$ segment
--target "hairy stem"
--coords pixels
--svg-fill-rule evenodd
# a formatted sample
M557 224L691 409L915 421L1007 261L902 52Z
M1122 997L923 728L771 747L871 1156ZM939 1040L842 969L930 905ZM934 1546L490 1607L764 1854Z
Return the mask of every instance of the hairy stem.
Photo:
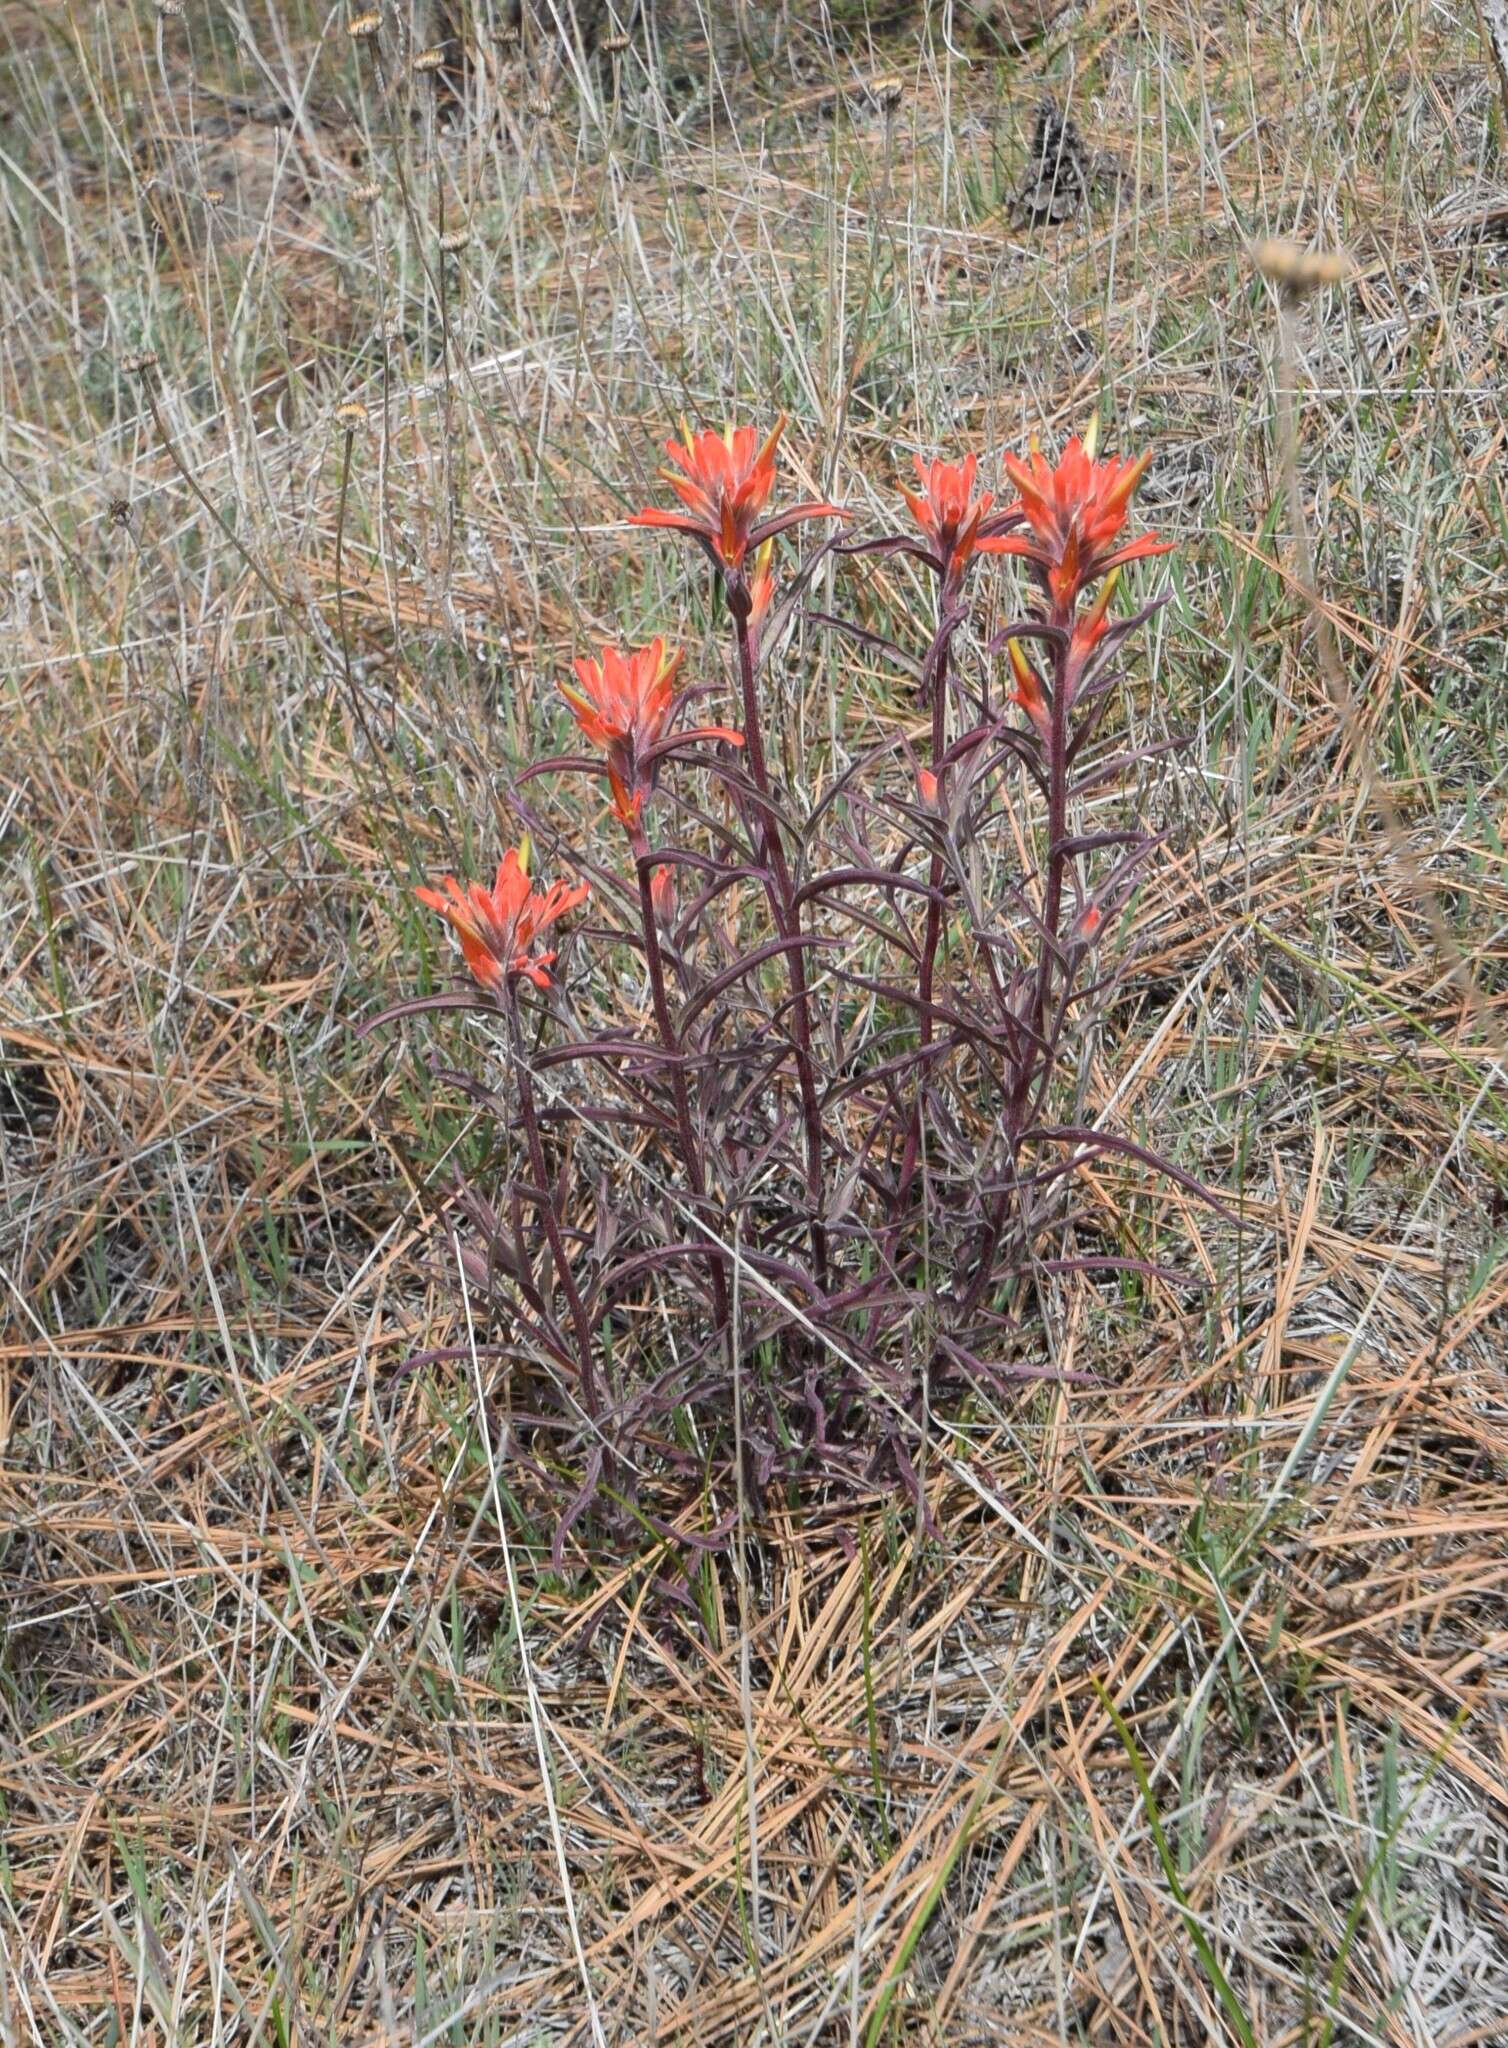
M923 1006L919 1018L919 1048L924 1054L931 1045L934 1025L931 1010L942 924L941 888L943 865L941 848L934 848L929 863L928 879L931 892L927 906L918 992ZM946 708L951 634L949 630L940 645L934 668L931 705L930 768L936 775L946 748ZM921 1086L925 1083L927 1064L924 1059L919 1066L918 1094L909 1120L893 1214L896 1224L905 1211L919 1157L921 1133ZM953 605L953 593L945 583L938 597L939 623L947 617Z
M743 706L746 761L760 800L762 842L761 855L769 871L768 895L779 935L785 941L800 938L800 921L780 833L779 821L771 796L763 746L755 674L755 648L746 592L730 592L730 607L734 616ZM805 1138L806 1166L814 1261L818 1282L825 1290L828 1277L827 1234L822 1220L823 1190L821 1119L812 1064L809 1001L804 953L798 945L788 952L797 1074Z
M997 1252L1018 1195L1014 1186L1020 1141L1030 1117L1041 1112L1050 1084L1066 1014L1069 990L1066 975L1059 1000L1054 1009L1054 969L1060 945L1064 884L1069 857L1062 849L1066 833L1069 735L1068 696L1072 681L1067 637L1071 632L1074 606L1053 606L1051 621L1066 637L1055 644L1047 751L1047 856L1043 889L1040 951L1028 1022L1037 1036L1023 1042L1023 1051L1004 1104L1004 1133L1012 1174L1002 1187L992 1207L978 1264L960 1306L961 1317L971 1314L989 1284Z
M634 848L644 942L655 1019L663 1047L675 1062L669 1068L679 1133L687 1177L700 1216L706 1204L706 1174L692 1119L685 1075L680 1063L681 1049L676 1036L668 1000L651 885L652 864L642 840ZM725 1255L709 1246L709 1267L715 1318L720 1335L729 1325L729 1303Z
M532 1173L538 1188L541 1214L549 1246L571 1317L577 1346L582 1398L588 1416L595 1421L600 1412L590 1324L568 1259L545 1160L530 1072L524 1052L515 995L510 988L507 1000L511 1047L519 1106Z
M1060 947L1064 884L1069 858L1063 851L1067 817L1069 691L1072 681L1067 638L1055 644L1047 755L1047 855L1042 912L1043 932L1031 1021L1040 1037L1040 1048L1035 1057L1024 1060L1017 1078L1014 1137L1020 1135L1022 1111L1034 1094L1044 1095L1056 1060L1057 1043L1061 1033L1061 1015L1054 1021L1054 975ZM1072 629L1073 607L1055 607L1050 621L1068 636Z
M930 1006L934 986L936 961L941 934L942 914L940 896L943 868L941 849L934 848L929 865L929 885L933 893L928 902L919 988L922 1001ZM930 743L932 772L938 775L946 744L945 716L948 673L948 651L945 645L938 662L934 679ZM920 1043L924 1048L931 1043L934 1023L929 1010L922 1010L919 1027Z

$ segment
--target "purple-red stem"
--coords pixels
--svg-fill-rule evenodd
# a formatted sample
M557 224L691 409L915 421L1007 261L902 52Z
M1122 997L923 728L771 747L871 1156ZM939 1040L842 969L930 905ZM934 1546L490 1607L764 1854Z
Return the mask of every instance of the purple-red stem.
M692 1121L684 1072L679 1064L681 1053L669 1007L651 887L651 864L642 841L634 845L641 914L653 1007L662 1045L674 1062L669 1070L687 1176L700 1217L706 1198L705 1172ZM720 1334L728 1328L729 1304L724 1255L709 1246L709 1261L715 1316Z
M788 942L800 938L800 921L771 794L763 747L755 674L755 648L746 590L730 585L729 602L735 625L743 706L747 765L760 799L764 859L771 875L767 892L780 938ZM796 1063L805 1137L808 1194L812 1212L813 1256L819 1285L825 1290L828 1283L827 1235L822 1219L823 1195L821 1120L812 1065L808 991L803 948L791 945L789 953Z
M931 1044L933 1031L931 1008L942 922L941 887L943 868L941 848L934 848L929 863L929 888L919 985L921 1008L919 1022L919 1048L924 1053ZM936 775L946 748L946 699L951 631L941 645L934 669L931 706L930 769ZM904 1212L919 1157L921 1129L921 1088L926 1082L926 1060L921 1061L917 1097L909 1121L893 1215L897 1223ZM954 591L946 581L941 587L938 600L938 621L946 619L953 606Z
M1065 859L1061 846L1066 836L1069 656L1066 641L1055 643L1048 765L1048 858L1043 921L1052 946L1044 945L1039 963L1037 1021L1044 1043L1042 1059L1050 1073L1056 1050L1056 1038L1051 1025L1052 975L1056 944L1059 940ZM1072 609L1055 608L1052 623L1071 633Z
M566 1253L545 1158L529 1070L524 1052L516 999L510 986L507 1005L520 1112L532 1171L539 1190L540 1208L549 1245L572 1320L578 1348L583 1405L594 1422L600 1411L595 1372L593 1368L591 1328Z
M1024 1055L1005 1109L1006 1138L1013 1164L1031 1099L1044 1102L1054 1066L1065 1010L1053 1015L1053 968L1059 947L1064 875L1068 856L1062 852L1067 816L1069 647L1073 606L1053 608L1051 623L1063 630L1064 640L1055 643L1047 752L1048 813L1047 818L1048 848L1042 911L1043 932L1030 1023L1038 1036L1039 1052ZM986 1288L1013 1197L1008 1186L996 1198L978 1268L961 1305L961 1314L967 1317Z

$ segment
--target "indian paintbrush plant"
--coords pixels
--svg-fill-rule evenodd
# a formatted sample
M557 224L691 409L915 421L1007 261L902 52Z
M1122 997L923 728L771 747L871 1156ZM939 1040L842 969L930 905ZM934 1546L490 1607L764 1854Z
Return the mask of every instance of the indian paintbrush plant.
M418 893L457 933L474 990L398 1004L385 1018L448 1006L478 1011L489 1069L449 1076L515 1142L501 1187L458 1186L448 1209L469 1290L487 1306L514 1373L520 1452L555 1488L558 1556L573 1527L669 1526L647 1509L645 1474L712 1490L714 1543L730 1527L736 1438L753 1495L809 1473L856 1488L920 1488L912 1453L926 1408L1050 1374L1031 1338L1044 1280L1062 1272L1151 1270L1122 1246L1079 1251L1073 1174L1084 1161L1117 1150L1204 1191L1131 1140L1080 1123L1063 1053L1125 962L1101 954L1156 839L1141 822L1087 830L1091 801L1126 785L1155 748L1106 740L1125 643L1156 607L1117 612L1122 567L1171 545L1128 527L1146 460L1099 459L1092 438L1003 463L1011 498L977 489L977 460L917 462L920 490L901 490L910 523L859 539L839 504L776 500L782 420L761 445L750 426L670 440L664 477L677 499L632 520L700 549L726 629L736 713L703 723L697 705L720 686L681 687L684 659L661 639L581 657L559 688L585 751L533 761L508 787L526 834L488 889L449 878ZM895 555L919 564L933 593L929 613L894 640L855 620L811 611L808 621L893 664L914 683L919 721L871 745L804 810L772 773L766 722L780 710L771 665L819 564L848 562L874 576ZM592 988L624 991L616 1023L582 1027L557 931L587 887L530 880L530 845L571 845L570 864L593 875ZM594 861L576 804L537 809L540 786L564 794L573 775L607 790L618 858ZM973 631L991 558L1024 563L1030 600L987 641ZM813 526L823 530L782 579L779 549Z

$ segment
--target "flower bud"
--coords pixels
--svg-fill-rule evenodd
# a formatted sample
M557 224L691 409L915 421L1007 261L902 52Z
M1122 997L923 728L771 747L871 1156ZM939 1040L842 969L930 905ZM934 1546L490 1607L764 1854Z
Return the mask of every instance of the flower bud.
M1051 715L1042 683L1018 642L1013 639L1006 643L1014 686L1009 693L1009 700L1026 714L1041 737L1047 739L1051 728Z
M650 895L656 921L661 928L668 930L673 923L678 907L678 898L673 868L663 865L656 868L650 881Z

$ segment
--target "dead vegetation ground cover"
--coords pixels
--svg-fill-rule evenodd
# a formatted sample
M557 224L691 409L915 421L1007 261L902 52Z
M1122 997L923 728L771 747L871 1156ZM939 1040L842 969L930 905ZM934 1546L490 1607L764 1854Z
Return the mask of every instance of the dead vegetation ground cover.
M651 17L625 51L565 59L481 5L431 29L386 16L377 61L333 18L295 9L5 8L0 466L6 615L0 743L0 1250L6 1305L0 1364L0 2033L14 2042L1283 2042L1492 2043L1508 2011L1504 1181L1504 498L1508 275L1504 113L1471 16L1424 8L1191 9L1147 1L1072 9L1003 61L949 35L946 8L874 40L844 18ZM699 1620L669 1627L645 1605L651 1552L552 1573L545 1510L506 1459L506 1365L472 1357L435 1210L457 1159L481 1170L491 1142L427 1071L424 1037L357 1043L358 1020L446 967L410 893L436 867L483 864L507 826L495 768L561 730L549 680L587 637L660 624L689 600L680 565L618 544L668 420L784 407L807 485L875 503L913 450L997 449L1104 414L1108 437L1157 449L1148 509L1181 548L1131 730L1196 735L1150 799L1172 837L1135 907L1136 966L1081 1067L1086 1109L1220 1185L1249 1220L1242 1237L1147 1174L1092 1169L1102 1228L1204 1281L1202 1289L1067 1283L1049 1307L1043 1354L1094 1376L932 1419L922 1453L933 1532L890 1495L840 1525L818 1493L769 1506L754 1544L705 1568ZM1269 231L1353 252L1356 277L1297 312L1297 463L1325 609L1356 715L1338 717L1300 578L1275 417L1275 302L1244 251ZM817 791L867 738L915 717L901 691L802 636L785 659L792 787ZM1035 109L1050 90L1097 158L1061 222L1022 220ZM445 65L415 72L414 47L445 31Z

